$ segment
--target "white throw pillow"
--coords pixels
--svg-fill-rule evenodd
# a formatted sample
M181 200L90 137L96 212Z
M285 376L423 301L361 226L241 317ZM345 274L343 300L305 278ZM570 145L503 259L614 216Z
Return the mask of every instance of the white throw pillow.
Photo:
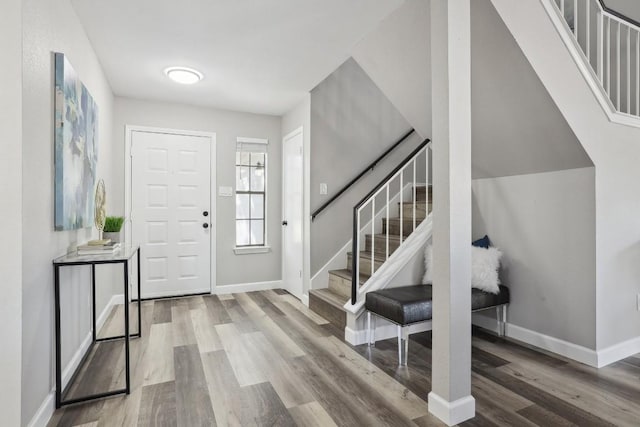
M502 253L498 248L492 247L486 248L476 247L472 247L472 287L494 294L499 294L499 286L500 282L498 274Z
M498 294L500 281L498 274L502 253L499 249L494 247L484 248L474 246L472 249L472 287L491 293ZM432 278L433 256L432 245L428 244L425 248L425 272L422 283L427 284L432 283Z
M432 259L433 261L432 252L432 244L427 244L425 250L424 258L425 264L425 271L422 282L424 284L428 284L432 283Z

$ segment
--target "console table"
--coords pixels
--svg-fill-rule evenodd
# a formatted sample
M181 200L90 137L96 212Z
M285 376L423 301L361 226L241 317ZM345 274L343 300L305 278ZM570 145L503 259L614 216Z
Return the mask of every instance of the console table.
M140 253L139 246L133 247L124 247L114 254L104 255L78 255L74 253L65 255L53 260L55 295L55 323L56 345L56 408L67 405L120 394L130 394L130 337L141 337L140 262ZM60 307L60 268L65 267L81 266L84 265L91 265L92 331L92 342L65 388L66 389L73 384L76 374L82 366L96 343L101 341L124 340L125 352L125 388L68 399L63 399L66 391L62 389L61 342ZM97 338L96 323L96 266L100 264L123 264L124 278L124 335L101 338ZM129 326L129 264L135 255L137 266L137 297L138 311L138 332L130 333Z

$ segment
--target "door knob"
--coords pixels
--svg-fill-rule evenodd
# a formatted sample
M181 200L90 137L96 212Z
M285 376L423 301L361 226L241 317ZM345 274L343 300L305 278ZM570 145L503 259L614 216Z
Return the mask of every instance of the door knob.
M282 224L283 226L287 226L288 224L289 223L285 220L281 222L283 223Z
M202 227L206 229L210 226L209 225L208 223L203 223Z
M210 214L209 213L208 211L204 211L203 214L204 217L206 217Z

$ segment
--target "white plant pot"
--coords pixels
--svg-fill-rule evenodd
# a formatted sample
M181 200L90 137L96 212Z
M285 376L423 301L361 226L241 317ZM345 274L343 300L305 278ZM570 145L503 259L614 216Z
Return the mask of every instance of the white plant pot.
M110 239L112 242L119 243L121 242L121 236L122 232L121 231L119 232L103 232L103 239Z

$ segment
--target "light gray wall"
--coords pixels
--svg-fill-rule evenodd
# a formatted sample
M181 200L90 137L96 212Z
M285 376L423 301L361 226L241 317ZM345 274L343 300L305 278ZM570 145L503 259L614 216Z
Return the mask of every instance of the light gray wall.
M610 9L623 14L639 22L640 22L640 3L636 0L604 0L605 5Z
M390 15L371 33L364 38L353 50L353 57L379 87L392 103L424 138L431 138L431 74L430 13L429 1L421 0L407 0L403 5Z
M374 160L411 127L408 123L354 60L350 59L311 91L311 210L314 211ZM397 149L371 173L367 175L315 219L311 226L311 271L313 276L351 238L353 206L363 197L414 148L421 139L415 134ZM320 196L319 183L328 183L328 194Z
M640 215L636 182L640 182L640 143L640 131L637 127L620 125L610 120L590 88L541 4L536 1L518 2L517 6L511 0L492 0L528 59L560 110L585 148L596 168L596 253L597 351L606 350L604 355L614 360L616 356L625 357L626 352L635 350L632 344L640 338L640 313L637 309L637 296L640 291L638 279L640 275L640 228L638 219Z
M587 167L592 163L508 30L488 0L472 1L471 25L472 55L472 96L473 178L506 176ZM424 137L431 137L431 117L429 43L429 1L409 0L391 15L373 32L362 40L354 50L354 57L379 88L394 104L413 127L420 129Z
M489 0L472 1L471 25L472 29L472 116L473 138L473 178L494 177L544 172L592 166L592 163L545 88Z
M225 186L235 187L235 159L236 137L269 138L268 157L268 205L267 209L268 221L268 243L271 247L271 252L262 254L235 255L233 251L235 244L235 197L216 197L217 238L216 245L217 285L239 284L277 280L281 278L281 117L236 112L166 103L136 100L118 97L115 102L114 153L115 158L124 160L125 134L125 125L131 125L197 131L215 132L217 143L217 163L215 172L218 187ZM116 162L114 171L117 179L115 186L122 195L117 202L117 211L124 214L124 161Z
M23 284L23 321L22 424L28 423L54 386L53 274L51 260L64 253L73 245L87 241L97 234L92 228L75 231L54 232L54 190L53 122L54 108L54 76L52 51L64 52L99 106L99 149L98 176L104 178L109 199L119 194L113 186L112 173L112 129L113 95L89 41L69 1L25 0L23 4L23 171L23 226L22 230ZM66 271L62 277L65 293L61 298L65 302L63 324L63 367L89 331L90 321L87 310L89 301L89 268L77 268ZM98 281L99 287L112 288L109 271L101 271ZM110 297L112 289L108 289L101 297ZM98 312L107 303L99 300Z
M473 181L473 235L475 239L488 233L492 243L503 251L501 279L511 292L508 321L512 324L595 350L596 340L595 330L596 318L595 291L595 169L591 167L564 171L478 180Z
M0 355L0 409L3 424L17 426L21 424L20 400L21 396L22 278L22 241L21 237L22 215L22 95L21 91L22 71L22 2L18 0L4 1L0 11L0 49L3 53L0 62L0 137L2 143L2 154L0 158L0 210L1 214L0 233L3 243L0 247L0 270L2 274L2 298L0 302L0 340L3 346Z

